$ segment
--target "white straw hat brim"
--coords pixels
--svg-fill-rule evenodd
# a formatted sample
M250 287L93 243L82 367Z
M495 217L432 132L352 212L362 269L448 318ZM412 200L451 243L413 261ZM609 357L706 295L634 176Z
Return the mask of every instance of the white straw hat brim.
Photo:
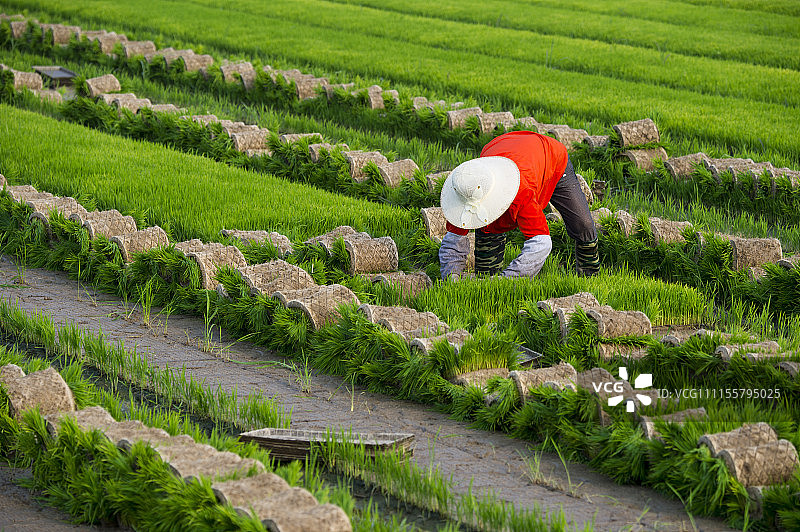
M493 156L476 158L461 164L450 173L442 187L440 202L445 218L452 224L463 229L475 229L483 227L495 221L509 208L517 194L520 186L520 170L513 161L505 157ZM483 194L478 200L465 196L465 191L473 192L482 188L476 195Z

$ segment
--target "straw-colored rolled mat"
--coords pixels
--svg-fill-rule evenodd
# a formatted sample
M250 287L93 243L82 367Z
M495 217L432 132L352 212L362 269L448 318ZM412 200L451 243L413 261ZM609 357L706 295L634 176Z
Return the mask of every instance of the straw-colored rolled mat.
M800 373L800 362L788 361L783 361L778 364L778 368L784 371L789 374L792 378L796 379Z
M537 307L551 314L555 313L558 308L567 309L574 309L577 305L585 309L595 307L599 307L600 305L596 298L592 293L586 292L580 292L572 295L548 299L537 302Z
M204 289L213 290L217 283L215 279L216 273L220 267L225 266L232 268L241 268L247 266L246 261L241 251L235 246L225 246L215 243L210 243L205 249L189 252L186 256L195 261L199 268L201 273L201 287Z
M249 266L238 267L237 270L250 289L251 295L262 294L270 295L278 291L299 290L316 286L316 282L310 274L298 266L290 264L282 260L275 260Z
M288 483L282 478L274 473L265 471L259 474L239 479L212 483L212 490L219 504L230 504L242 516L250 515L249 508L254 501L273 497L291 489Z
M581 372L576 375L576 385L580 388L586 389L599 397L602 401L606 401L609 397L622 394L627 396L633 393L633 389L629 382L624 380L619 380L613 376L608 371L603 368L596 367L586 371ZM621 385L623 392L618 392L613 388L619 388Z
M570 363L562 362L557 365L545 368L512 371L508 375L514 382L522 402L525 403L529 394L530 388L540 386L546 383L555 383L562 389L569 386L574 386L577 381L577 373L574 367Z
M211 123L216 123L220 122L219 118L216 115L210 114L208 115L195 115L180 117L183 118L188 118L194 122L202 124L207 125Z
M7 186L7 182L5 177L1 174L0 175L0 188L6 187Z
M794 170L788 168L782 167L784 168L775 168L771 170L767 170L767 174L773 178L773 180L779 178L785 178L789 181L789 185L793 188L800 186L800 171Z
M556 308L555 314L559 322L562 340L566 341L570 331L570 320L576 311L577 307L570 307L566 308ZM615 311L612 307L602 305L598 307L582 307L585 312L591 309L604 309L609 312Z
M6 190L15 202L25 202L28 198L45 197L52 197L52 194L45 192L39 192L31 185L19 185L15 186L7 186Z
M568 126L557 125L549 129L547 133L553 136L566 147L569 152L574 149L574 143L581 143L588 135L588 131L581 129L574 129Z
M78 217L82 225L87 231L89 239L93 239L102 236L109 238L116 235L120 235L132 232L137 230L137 224L132 216L124 216L118 211L113 209L105 211L94 211L81 216L77 213L70 216L70 218L76 221Z
M647 347L635 345L619 344L604 344L602 343L597 346L598 350L598 354L601 360L611 360L616 357L622 357L635 360L640 359L647 355Z
M287 236L274 231L256 230L248 230L222 229L221 234L229 239L237 240L246 245L251 244L263 244L268 243L275 247L282 256L294 252L293 244Z
M235 122L227 120L220 120L220 125L222 126L222 130L229 136L235 133L252 132L260 131L259 126L255 125L246 124L243 122Z
M10 24L13 39L18 39L22 37L27 29L28 22L24 20L20 21L11 21Z
M330 503L313 505L309 508L303 508L296 504L295 500L285 496L279 496L271 500L263 500L256 503L253 508L267 530L277 532L312 532L316 531L337 532L352 532L352 526L346 513L340 507ZM291 488L295 490L300 488Z
M375 151L371 152L365 152L356 150L344 152L345 158L349 166L349 171L353 180L357 182L362 182L368 179L369 176L365 173L364 168L369 162L373 162L378 166L384 165L388 163L386 157L379 152Z
M725 432L706 434L700 437L698 441L698 446L703 445L709 448L712 456L717 457L721 450L729 448L737 448L755 446L778 441L778 436L774 429L767 423L763 422L757 423L747 423L736 429Z
M442 211L441 207L420 208L421 215L426 228L426 233L428 237L440 244L447 231L446 226L447 221Z
M116 423L104 430L104 434L121 449L128 451L138 442L144 442L148 445L152 446L169 441L170 436L169 433L162 429L154 427L149 427L140 422L132 420Z
M589 185L582 175L576 174L579 184L589 206L591 206L594 202L594 195Z
M327 98L329 99L333 98L337 90L349 91L354 87L354 83L342 83L338 84L328 84L324 86Z
M331 285L313 287L299 290L277 291L271 295L276 298L287 308L296 308L301 310L309 319L313 328L317 330L329 323L336 321L340 315L337 309L342 304L360 303L356 295L348 288L341 285L335 284Z
M415 172L419 170L418 165L411 159L404 159L378 166L381 179L386 186L393 187L398 187L403 179L412 180Z
M787 482L792 478L799 465L797 450L790 440L778 440L754 446L721 449L718 453L718 457L723 459L729 471L735 479L745 486L761 486Z
M612 212L608 208L604 207L600 207L600 208L590 211L593 220L597 230L602 231L602 227L600 223L602 219L608 218L613 216Z
M244 475L253 468L260 471L264 470L263 463L255 459L243 458L237 454L227 451L219 451L210 445L196 443L191 437L187 438L170 437L166 440L157 442L152 446L155 451L168 466L172 473L186 481L197 480L204 477L212 479L224 478L235 474Z
M538 127L539 123L533 117L527 116L529 117L523 117L515 119L514 126L520 126L523 130L538 131Z
M80 428L86 431L98 429L102 431L116 423L113 417L102 406L91 406L80 410L70 411L61 411L43 416L45 420L48 433L53 436L56 436L59 429L64 420L68 418L72 420Z
M115 100L131 99L135 99L138 97L133 93L105 93L98 95L97 100L98 101L110 106L114 105Z
M408 273L400 271L396 272L384 272L374 275L371 279L373 283L381 283L397 287L402 295L406 297L414 297L432 286L432 282L429 276L423 271L410 272Z
M255 70L251 62L247 61L241 61L239 62L225 62L221 65L220 70L223 76L224 81L228 83L241 83L246 90L250 90L253 86L256 76Z
M263 128L256 130L230 134L234 150L243 152L249 149L262 149L267 148L267 138L269 134L269 130Z
M26 88L32 90L41 90L43 87L43 81L41 75L35 72L22 72L11 69L13 74L13 82L15 91L20 91Z
M698 165L702 167L711 160L704 152L696 153L667 159L664 163L667 170L674 179L679 180L690 179Z
M346 241L365 240L370 240L371 238L369 234L365 232L356 232L351 226L340 226L326 233L306 240L304 244L311 245L321 245L326 252L330 255L334 243L340 238Z
M598 335L602 338L616 338L630 335L643 336L652 334L652 325L650 320L645 313L638 311L620 311L614 310L609 307L597 307L586 310L586 315L597 323Z
M297 80L295 82L296 90L296 94L299 100L303 100L315 98L319 95L319 88L325 88L328 84L328 78L322 77L312 77L312 78Z
M302 139L311 139L322 140L322 135L319 133L298 133L294 134L284 134L279 137L279 141L283 143L294 143L299 141Z
M507 378L509 377L509 370L505 368L490 368L488 369L482 369L463 374L457 375L450 379L450 382L456 385L465 387L474 386L482 388L485 388L489 380L496 377Z
M656 421L660 420L666 422L681 425L688 421L697 421L706 418L707 412L703 406L698 408L689 409L669 414L651 417L649 416L641 416L640 426L647 440L660 439L660 435L655 426Z
M178 114L186 111L183 109L179 108L173 104L155 104L150 106L150 108L153 112L162 113Z
M684 230L694 228L690 221L678 221L666 220L656 217L651 217L649 220L651 229L656 245L663 243L669 243L686 242L683 234Z
M790 270L800 268L800 254L796 254L791 256L785 256L779 260L778 260L777 264L785 269Z
M157 57L161 57L167 65L169 65L181 56L181 51L175 49L171 47L167 47L169 48L160 49L154 52L150 52L144 55L145 59L149 62L151 62Z
M764 358L779 356L781 352L780 345L775 341L770 340L762 342L742 344L722 345L716 347L715 354L720 356L723 361L729 362L736 353L751 359ZM753 356L761 353L761 356Z
M39 90L35 90L31 91L42 101L45 102L49 102L59 104L63 102L63 98L62 94L55 90L51 89L43 89Z
M636 225L636 218L625 210L618 210L614 212L614 215L621 231L625 236L630 236L634 233Z
M52 32L52 38L49 43L56 45L68 45L72 37L80 38L81 32L81 28L77 26L67 26L59 24L40 24L43 39L47 37L48 32Z
M191 240L179 242L175 244L175 249L181 251L185 256L193 252L202 251L212 247L221 246L223 244L211 242L206 245L202 240L198 239L191 239Z
M628 159L638 168L645 171L652 171L655 169L654 160L659 159L665 162L668 158L666 151L661 147L656 148L635 150L626 150L619 155Z
M105 34L94 37L95 38L89 37L89 38L98 42L99 46L101 52L108 55L112 54L117 43L123 43L127 41L127 37L123 34L117 34L113 32L110 32Z
M399 306L386 306L367 304L366 303L359 306L358 311L366 317L371 322L376 324L382 319L388 316L408 316L412 318L418 314L418 311L409 307Z
M71 390L60 374L53 368L36 371L26 375L21 368L13 364L0 367L0 384L2 384L8 399L8 415L18 421L21 421L24 412L37 408L42 415L48 415L60 412L70 412L75 410L75 401Z
M761 267L748 267L746 270L748 277L751 281L762 282L766 277L767 273L765 269Z
M126 109L130 111L135 114L142 108L149 108L153 106L150 100L146 98L138 98L130 99L127 98L123 99L115 99L114 104L119 110Z
M349 151L349 145L343 143L334 145L329 143L315 143L313 144L309 144L309 155L312 162L317 163L320 161L323 151L331 153L336 149L343 151Z
M780 241L776 238L744 238L732 236L726 237L731 244L731 255L732 269L739 270L749 267L762 266L768 263L776 263L782 259L783 255Z
M728 172L734 173L735 178L735 170L742 170L747 168L755 162L749 158L709 158L703 162L706 169L710 171L713 177L719 182L723 173Z
M374 110L379 109L385 109L385 104L383 98L383 90L381 86L377 85L372 85L366 89L367 104L369 108Z
M211 66L214 61L212 56L208 54L196 54L192 52L191 54L187 53L184 53L179 56L179 59L182 60L185 71L192 72L203 70Z
M639 146L644 144L660 142L660 135L657 127L654 121L648 117L640 120L622 123L613 126L613 130L616 132L620 139L621 147Z
M583 138L583 143L587 145L591 150L599 149L600 148L604 148L608 146L610 137L607 135L588 135Z
M397 306L383 306L363 304L359 307L359 311L363 314L372 322L382 325L392 332L407 331L418 331L429 336L448 331L449 327L432 312L420 312L407 307Z
M491 133L499 126L506 130L513 128L516 124L515 118L511 112L505 111L503 112L499 112L483 113L478 115L480 127L482 133Z
M440 182L444 183L443 182L449 175L451 171L443 171L426 175L426 181L428 190L433 193L440 189Z
M124 41L122 44L124 55L129 59L136 56L143 56L149 53L154 53L156 50L155 44L151 41Z
M410 347L417 349L427 356L433 349L435 343L444 340L453 348L456 353L459 351L467 339L471 337L470 333L464 329L458 329L440 335L424 337L415 337L410 343ZM506 377L508 372L506 369Z
M121 255L124 262L132 262L135 254L144 252L160 246L165 246L169 244L169 240L165 231L158 226L153 226L145 229L111 237L110 242L115 244L120 250Z
M733 174L734 179L738 181L740 177L748 175L757 178L774 170L774 167L771 162L755 162L751 163L747 163L742 165L732 165L727 168Z
M118 79L112 74L107 74L102 76L91 78L86 80L86 84L90 97L95 98L103 94L121 91L121 85Z
M480 116L483 112L480 107L473 107L469 108L464 108L447 111L446 115L447 117L447 124L449 129L463 128L469 118L474 116L476 117Z
M556 211L545 214L545 218L548 223L563 222L563 218L559 212Z
M47 232L49 237L53 237L49 220L51 211L55 210L66 218L74 214L81 216L87 214L87 210L73 198L69 197L54 197L52 198L37 200L30 200L26 202L28 206L35 210L29 215L29 222L37 221L42 223Z

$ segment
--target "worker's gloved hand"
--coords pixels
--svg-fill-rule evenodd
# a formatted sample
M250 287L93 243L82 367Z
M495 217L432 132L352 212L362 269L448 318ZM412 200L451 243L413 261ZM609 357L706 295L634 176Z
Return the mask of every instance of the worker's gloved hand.
M593 276L597 274L600 266L598 244L598 239L587 242L576 242L576 265L577 275L582 276Z
M549 235L537 235L526 240L518 257L513 260L506 269L502 271L500 275L507 277L535 277L541 270L547 257L550 253L552 249L552 242Z
M439 252L439 257L441 277L444 281L452 274L461 274L465 269L468 255L470 251L470 243L468 235L461 236L447 231L442 241Z

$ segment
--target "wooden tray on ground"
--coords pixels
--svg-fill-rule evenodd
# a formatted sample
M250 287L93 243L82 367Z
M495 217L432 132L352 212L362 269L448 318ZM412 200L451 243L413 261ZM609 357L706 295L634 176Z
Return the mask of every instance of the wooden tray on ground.
M266 428L246 432L239 435L240 440L246 442L253 442L270 451L270 455L280 460L294 460L306 458L310 453L311 444L315 442L323 443L332 439L338 442L344 442L358 444L363 443L367 454L373 456L383 451L392 449L400 451L404 458L414 455L412 445L415 435L407 433L338 433L325 431L286 429Z
M539 361L543 356L542 354L525 347L521 345L516 346L520 352L518 356L517 361L521 367L526 368L535 367L539 367Z
M76 73L61 66L35 66L31 68L44 77L48 78L54 86L68 85L72 85L74 79L77 75Z

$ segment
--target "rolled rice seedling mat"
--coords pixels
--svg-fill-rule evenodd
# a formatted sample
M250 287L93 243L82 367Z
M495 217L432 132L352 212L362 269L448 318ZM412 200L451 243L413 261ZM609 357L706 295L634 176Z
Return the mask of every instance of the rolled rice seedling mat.
M594 203L594 195L590 187L582 175L576 174L579 184L586 198L587 202L590 206Z
M582 142L588 146L592 150L608 147L610 137L606 135L588 135L582 139Z
M568 126L556 126L549 129L547 133L554 137L566 147L568 151L572 151L574 148L573 143L581 143L588 135L588 131L581 129L574 129Z
M41 90L34 90L32 91L35 95L39 97L41 101L54 103L56 104L60 104L63 102L63 98L62 94L55 90L49 89L45 89Z
M573 315L576 311L576 307L570 307L566 308L556 308L555 315L558 319L562 338L562 341L566 341L570 331L569 322ZM613 308L609 306L601 306L597 307L582 307L584 311L588 312L591 309L604 309L609 312L614 312Z
M610 372L603 368L596 367L589 370L577 373L575 382L578 387L588 390L599 397L602 402L606 402L608 398L620 394L614 388L622 387L622 394L628 396L633 393L633 389L629 382L625 380L619 380L612 376Z
M160 49L154 52L148 53L144 55L145 59L149 62L151 62L157 57L163 58L166 64L169 65L177 59L180 55L180 51L176 50L171 47L167 47L169 48Z
M800 374L800 362L787 361L783 361L778 364L778 368L784 371L789 374L792 378L797 379Z
M353 180L360 183L368 179L369 176L364 172L364 168L369 162L373 162L379 166L388 164L386 157L379 152L375 151L371 152L366 152L356 150L344 152L345 158L349 165L350 174Z
M767 273L765 269L761 267L748 267L746 271L748 277L751 281L762 282L766 277Z
M347 91L351 90L355 85L354 83L341 83L337 84L328 84L324 86L327 98L330 99L336 94L336 90L340 90Z
M339 226L328 233L307 239L304 244L313 245L321 245L328 255L331 252L334 242L340 238L344 240L370 240L371 236L365 232L356 232L351 226Z
M252 131L247 131L231 134L230 137L232 141L234 149L237 151L243 152L248 149L263 149L267 148L267 139L270 131L262 127L261 129Z
M712 159L710 158L702 164L710 171L712 175L719 182L722 174L729 171L732 172L736 169L745 169L755 162L751 159L747 158L726 158Z
M275 291L270 297L277 298L286 308L298 308L308 317L314 330L318 330L326 324L335 322L339 318L338 307L343 304L360 304L358 297L347 287L337 284L321 286L298 290Z
M0 381L8 398L8 414L17 421L21 421L24 412L37 408L42 415L54 414L58 412L71 412L76 410L74 397L70 388L59 373L52 367L26 374L20 367L12 364L0 367Z
M799 465L797 449L789 440L783 439L754 446L721 449L718 453L718 457L723 459L729 471L736 480L746 487L751 486L761 486L788 482L793 476Z
M592 293L586 292L580 292L573 295L548 299L537 302L537 307L553 315L558 308L566 309L573 309L578 306L585 308L599 307L600 305L596 298Z
M153 448L159 456L169 467L172 473L188 482L205 477L212 479L227 477L235 474L244 475L254 468L260 472L265 470L263 463L255 459L243 458L233 452L225 451L219 451L210 445L197 443L192 438L170 437L168 440L156 443Z
M777 262L778 265L788 270L800 268L800 254L796 254L798 255L785 256Z
M212 490L219 504L229 504L236 510L239 515L245 516L250 515L249 509L254 501L271 498L292 488L283 478L274 473L266 472L239 479L212 483Z
M513 380L523 404L525 403L529 395L530 388L540 386L546 383L554 383L561 389L568 387L574 387L577 382L577 373L574 367L570 363L562 362L554 366L543 368L513 371L509 373L509 377Z
M48 32L52 32L52 38L48 41L52 44L62 46L70 44L70 39L74 36L79 39L81 34L81 28L77 26L67 26L59 24L40 24L43 39L47 39Z
M322 140L322 135L319 133L299 133L295 134L284 134L279 137L279 141L283 143L293 143L297 142L302 139L315 139Z
M487 382L494 377L509 378L509 370L506 368L491 368L489 369L482 369L454 376L450 380L450 382L456 385L464 387L474 386L485 389Z
M98 95L97 101L105 104L110 106L114 105L115 100L132 100L138 97L133 93L105 93Z
M21 38L24 34L27 28L28 22L26 21L13 21L9 23L11 28L13 38L17 39Z
M427 236L438 243L440 244L447 231L446 226L447 221L444 215L441 207L428 207L420 209L421 215L426 228L426 232Z
M533 117L527 116L529 117L523 117L515 119L514 124L516 126L520 126L523 130L538 131L539 123Z
M477 117L484 113L480 107L471 107L469 108L464 108L447 111L446 115L448 128L452 130L458 128L462 128L466 125L467 119L474 116Z
M117 43L123 43L128 41L127 37L123 34L117 34L113 32L108 32L108 33L96 36L87 36L89 40L97 41L99 45L101 52L107 55L111 55Z
M420 312L409 307L399 306L385 306L368 304L364 303L358 307L358 311L362 314L372 323L379 323L380 320L389 316L399 316L413 318Z
M483 113L478 116L481 132L486 133L492 133L498 126L502 126L506 130L513 128L516 124L515 118L511 112L506 111L502 112Z
M277 291L298 290L314 287L316 283L311 275L300 267L288 263L282 260L274 260L269 262L236 268L249 287L251 294L259 293L269 295Z
M597 230L602 231L602 227L600 224L601 219L607 218L613 216L612 212L607 208L603 207L598 208L598 209L590 211L593 220Z
M165 430L153 427L148 427L139 421L131 420L116 423L105 429L105 435L118 447L124 450L129 451L137 442L144 442L151 446L168 441L171 436Z
M0 188L6 187L7 186L7 182L5 177L1 174L0 175Z
M666 151L661 147L658 148L634 150L627 150L621 153L621 157L624 157L631 161L636 167L647 172L655 170L654 160L659 159L665 162L668 158Z
M115 99L114 104L119 110L126 109L130 111L135 114L142 108L151 108L152 104L150 100L146 98L137 98L133 99Z
M94 239L102 235L107 238L132 232L137 231L137 224L132 216L124 216L118 211L114 209L103 211L95 211L89 212L84 215L77 213L73 213L69 218L74 221L78 222L87 230L89 239Z
M248 157L256 157L271 156L273 152L268 148L264 148L260 149L246 149L243 153Z
M586 310L587 316L597 322L597 327L598 335L602 338L616 338L624 336L633 335L639 336L652 335L652 325L650 320L645 313L638 311L620 311L614 310L609 307L594 307Z
M298 100L305 100L315 98L319 96L318 89L326 87L329 83L328 78L322 77L319 78L314 77L307 79L297 80L295 81L296 93Z
M614 212L614 216L622 233L626 236L630 237L634 233L636 225L636 218L625 210L618 210Z
M186 72L203 71L212 65L214 61L213 57L208 54L195 54L193 51L191 54L187 53L182 53L178 59L182 60Z
M603 343L597 345L599 357L603 360L611 360L617 357L622 357L635 360L640 359L647 355L647 347L623 344L601 344Z
M227 120L220 120L220 124L223 130L227 135L231 136L235 133L254 132L260 131L259 126L255 125L249 125L242 122L235 122Z
M449 345L452 346L456 353L460 350L466 340L471 337L470 333L463 328L443 334L430 337L418 337L413 339L410 343L410 347L417 349L426 356L430 354L434 347L434 343L445 339Z
M136 56L143 56L149 53L154 53L156 50L155 44L151 41L123 41L122 45L125 56L129 59Z
M715 352L723 361L728 362L737 354L752 360L756 360L766 358L779 356L781 352L780 346L776 341L768 340L763 342L743 344L721 345L716 348Z
M203 243L201 239L190 239L192 240L179 242L174 245L176 250L180 251L185 255L192 252L203 251L207 249L211 249L213 247L222 247L223 245L219 243L211 242L207 244Z
M421 312L408 307L398 306L385 306L362 304L358 310L372 322L383 326L392 332L409 331L418 331L428 336L439 333L441 331L447 332L449 328L447 324L443 322L432 312Z
M150 109L154 112L161 113L178 114L185 113L186 109L179 108L173 104L155 104L150 106Z
M740 166L730 166L728 170L732 173L735 179L744 175L748 175L758 177L770 170L774 170L774 166L769 162L754 162Z
M24 202L29 198L48 197L52 197L52 194L45 192L39 192L31 185L19 185L17 186L7 186L6 190L15 202L19 203Z
M276 248L283 256L294 251L293 245L290 239L286 236L277 232L260 230L248 230L224 229L220 233L225 237L237 240L244 244L263 244L268 242Z
M717 457L723 449L748 447L755 446L778 441L778 436L774 429L767 423L763 422L757 423L747 423L734 430L725 432L706 434L700 437L698 441L698 446L703 445L708 447L713 457Z
M704 407L699 407L680 411L675 413L656 416L641 416L640 426L647 440L661 439L659 432L655 429L655 422L659 420L670 423L681 425L688 421L698 421L707 418L707 413Z
M788 168L776 168L772 169L768 169L767 174L774 179L776 178L783 177L787 178L789 181L791 186L795 188L800 186L800 171L793 170Z
M247 266L246 261L241 251L235 246L225 246L217 244L218 245L207 245L205 249L188 253L187 257L195 261L200 270L201 276L201 284L203 289L213 290L216 286L215 276L219 268L223 266L227 266L234 269Z
M444 181L449 175L451 171L443 171L426 175L426 180L428 191L434 193L439 187L439 183Z
M152 226L145 229L121 235L116 235L110 238L110 242L116 245L119 249L124 262L128 263L132 262L135 254L141 253L160 246L165 246L169 245L169 240L165 231L158 226Z
M341 151L348 151L350 147L346 144L339 144L335 145L328 143L316 143L312 144L309 144L309 155L312 162L318 163L321 157L323 150L331 154L335 149L339 149Z
M664 161L665 167L671 176L677 180L683 180L691 178L695 170L698 165L703 166L710 162L710 158L702 152L671 158Z
M403 178L410 179L414 178L414 173L419 170L418 165L411 159L403 159L378 166L379 172L382 180L385 185L393 188L399 186Z
M73 420L78 427L85 431L96 430L103 430L117 422L102 406L92 406L76 411L61 411L51 414L43 415L47 428L49 434L55 437L60 426L64 419L69 418Z
M49 215L51 211L55 210L67 218L73 214L77 214L83 216L87 214L87 210L72 197L59 197L55 197L42 199L30 199L26 201L26 205L35 211L29 217L29 222L40 221L50 233Z
M554 212L548 213L544 216L548 222L563 222L563 218L559 212L555 211Z
M428 275L422 271L414 272L384 272L374 275L371 279L373 283L381 283L397 287L402 295L406 297L415 297L425 290L432 286L432 281Z
M43 88L43 81L41 75L35 72L23 72L12 69L6 69L11 71L13 75L13 86L16 91L21 91L26 88L32 90L39 90Z
M383 96L383 90L381 86L377 85L373 85L365 89L367 98L367 104L370 109L384 109L385 107ZM364 88L360 91L355 91L354 96L364 92Z
M776 238L746 238L731 236L726 237L731 244L732 251L731 255L732 269L739 270L749 267L762 266L768 263L777 263L783 256L780 240Z
M656 143L660 142L660 135L657 127L654 121L648 117L640 120L622 123L613 126L613 130L619 136L621 147L625 147L638 146L650 143Z
M112 74L107 74L102 76L91 78L86 80L86 85L89 91L90 97L95 98L103 94L121 91L121 85L118 79Z
M690 221L678 221L666 220L656 217L650 217L649 222L656 246L662 243L669 243L686 242L682 234L684 230L694 228Z
M210 114L208 115L200 115L182 116L181 119L188 119L194 122L199 123L206 125L212 123L216 123L220 122L219 118L216 115Z
M233 62L224 61L220 68L224 81L228 83L242 83L246 91L250 90L253 86L256 76L256 72L251 62L247 61Z

